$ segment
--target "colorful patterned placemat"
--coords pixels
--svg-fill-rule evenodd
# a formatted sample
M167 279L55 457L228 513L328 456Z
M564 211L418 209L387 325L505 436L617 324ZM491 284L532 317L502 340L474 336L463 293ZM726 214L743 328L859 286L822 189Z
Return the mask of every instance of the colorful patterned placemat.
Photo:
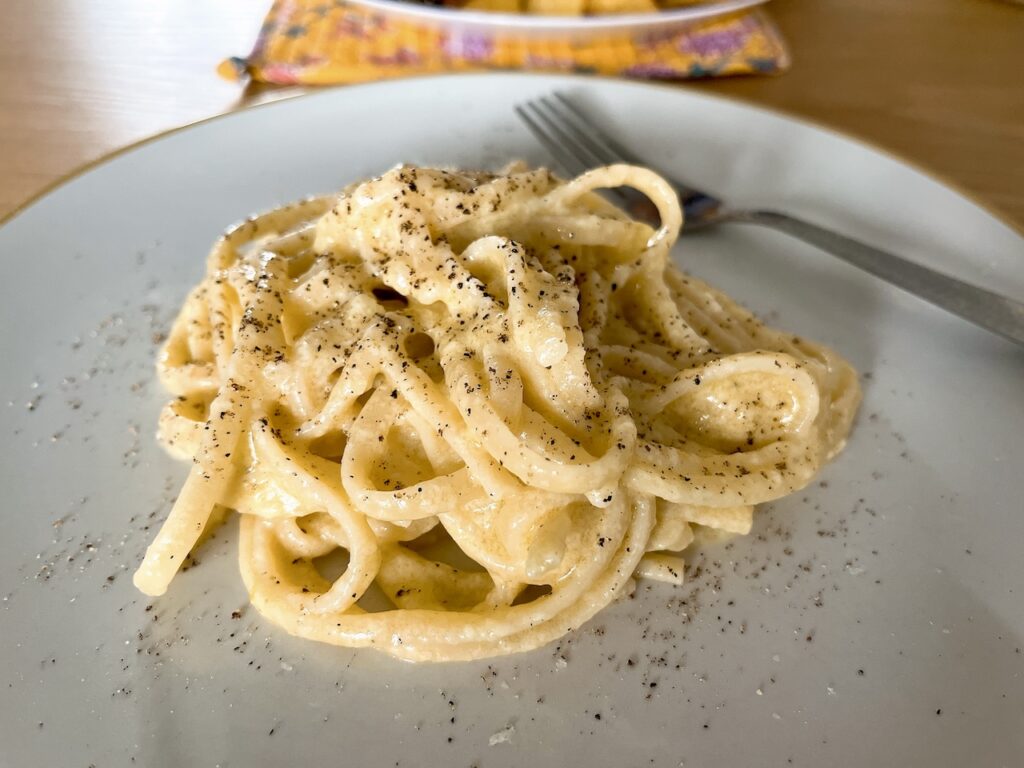
M616 36L579 41L506 37L477 32L447 32L388 17L374 11L339 0L276 0L266 19L252 52L246 58L231 58L220 64L220 74L233 79L248 77L261 82L280 84L326 84L351 83L430 73L508 70L581 73L640 78L675 79L778 72L788 67L789 59L785 44L763 10L755 10L698 21L682 29L637 33L634 37Z

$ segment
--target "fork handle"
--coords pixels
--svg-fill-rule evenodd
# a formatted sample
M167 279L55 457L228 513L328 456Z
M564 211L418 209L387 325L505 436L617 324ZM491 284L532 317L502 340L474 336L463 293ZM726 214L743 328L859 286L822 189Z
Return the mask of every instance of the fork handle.
M767 226L814 245L875 276L966 320L1024 346L1024 303L970 284L915 263L896 255L786 214L773 211L759 210L732 213L726 217L731 221Z

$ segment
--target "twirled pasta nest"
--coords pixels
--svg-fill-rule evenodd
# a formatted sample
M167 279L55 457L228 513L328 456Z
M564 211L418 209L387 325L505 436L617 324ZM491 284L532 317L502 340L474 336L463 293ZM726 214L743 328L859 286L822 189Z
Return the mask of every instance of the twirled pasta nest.
M755 505L800 489L842 447L860 396L854 371L829 350L767 327L720 292L675 268L668 259L683 218L677 198L665 181L645 168L611 165L564 183L546 171L514 166L498 175L401 166L334 196L308 200L251 218L222 237L209 256L206 275L185 302L159 361L160 379L175 397L161 414L159 437L172 454L194 462L185 487L134 579L143 593L160 595L219 509L237 510L241 518L240 566L252 600L260 612L293 634L339 645L371 646L408 661L470 659L532 649L577 627L624 591L636 575L681 584L693 524L747 533ZM657 205L663 225L656 231L625 216L594 191L624 185L641 190Z

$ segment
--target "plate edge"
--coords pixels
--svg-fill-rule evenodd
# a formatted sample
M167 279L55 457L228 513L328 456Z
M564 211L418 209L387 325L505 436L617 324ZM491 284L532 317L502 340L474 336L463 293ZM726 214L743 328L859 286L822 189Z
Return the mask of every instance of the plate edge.
M818 120L736 97L700 92L680 83L632 81L610 76L517 72L482 72L478 73L433 73L389 80L317 87L283 97L223 111L152 134L102 154L77 166L47 183L0 217L0 228L5 226L44 198L81 176L132 151L194 127L253 110L271 107L302 98L319 96L343 89L364 89L386 84L393 85L408 81L453 78L468 79L525 77L538 79L553 78L574 80L580 83L595 82L638 88L648 88L678 92L682 89L702 98L762 111L780 118L805 125L868 149L890 160L907 167L934 182L951 190L1024 240L1024 221L1018 222L992 204L982 200L973 192L943 174L876 143L828 125Z

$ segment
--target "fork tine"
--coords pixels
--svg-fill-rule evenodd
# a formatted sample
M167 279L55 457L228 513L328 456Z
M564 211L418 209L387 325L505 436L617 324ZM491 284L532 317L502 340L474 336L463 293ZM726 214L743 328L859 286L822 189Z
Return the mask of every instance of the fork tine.
M586 163L588 168L592 168L609 164L609 160L601 154L593 152L581 138L572 125L568 124L555 109L547 97L541 97L533 101L537 113L553 133L557 135L561 142L582 162Z
M556 114L554 118L540 107L545 106L550 112L550 106L542 98L528 101L514 108L516 113L565 170L575 175L580 174L595 167L607 164L602 158L587 150L565 126L560 123ZM603 195L625 210L630 211L639 200L642 207L635 213L640 217L650 219L649 202L646 197L630 190L610 189L601 191Z
M530 112L535 121L540 124L550 137L559 144L563 153L569 153L578 164L575 168L577 172L606 164L601 157L589 152L585 146L579 142L572 130L567 128L560 120L557 114L552 113L544 97L527 101L525 106Z
M562 93L554 91L553 96L559 103L562 108L560 112L561 118L579 134L580 140L587 143L593 154L605 157L605 163L622 162L637 165L647 165L647 163L602 130L590 120ZM711 215L721 207L721 201L709 194L665 174L679 194L686 217L694 223Z
M559 140L546 130L538 121L543 119L533 102L528 101L521 105L515 105L514 111L526 125L531 132L547 149L559 164L572 175L578 175L589 168L585 163L569 153ZM536 115L537 119L531 115L531 111Z
M579 135L580 140L586 144L593 154L603 158L604 165L623 161L630 164L642 165L643 161L594 125L560 92L555 92L551 95L558 103L558 107L552 104L548 107L554 112Z

